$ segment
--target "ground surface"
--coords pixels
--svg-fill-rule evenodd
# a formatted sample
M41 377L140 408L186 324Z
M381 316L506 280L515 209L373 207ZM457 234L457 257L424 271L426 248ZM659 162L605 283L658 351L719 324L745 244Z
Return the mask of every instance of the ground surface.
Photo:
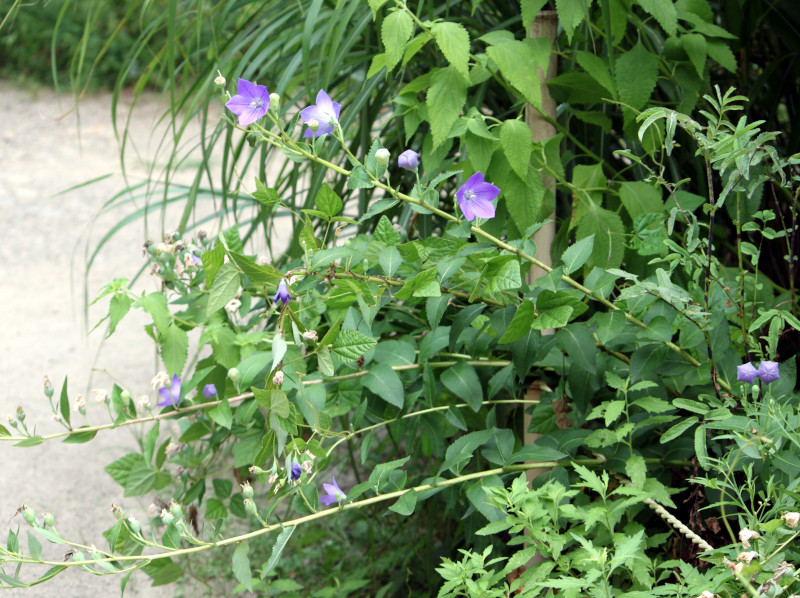
M51 91L18 90L0 82L0 215L3 228L0 249L0 304L3 320L0 342L0 420L6 425L6 416L22 405L27 415L26 423L45 434L59 431L42 391L42 375L48 375L59 390L65 376L69 377L70 398L81 392L87 397L87 415L92 424L107 423L108 417L87 391L92 388L110 388L115 379L135 395L151 392L149 381L159 368L152 345L141 328L148 321L137 313L124 321L98 354L102 331L86 336L83 294L84 282L92 298L104 284L116 277L131 277L143 263L141 251L144 234L141 224L126 228L106 246L86 279L84 275L84 253L87 238L94 241L121 217L121 212L96 218L101 206L124 186L110 113L112 100L108 94L85 98L80 105L80 128L74 112L64 116L73 105L69 96L59 98ZM141 520L152 496L135 499L122 497L122 490L104 471L103 467L135 446L134 432L118 430L99 434L91 443L79 445L50 442L31 448L20 448L0 441L0 541L4 545L8 527L27 535L25 523L13 513L25 502L39 513L47 509L55 515L57 528L65 537L107 548L101 533L114 523L110 504L117 503ZM7 596L76 598L119 595L119 577L98 577L71 569L49 582L30 589L7 591ZM131 128L141 150L147 146L159 109L158 98L152 97L135 110ZM175 587L149 588L149 577L134 575L124 596L173 596ZM89 310L89 329L101 318L108 304L102 301L100 307ZM134 157L129 163L133 181L144 176L143 164ZM77 190L63 191L106 174L114 176ZM45 554L59 560L66 550L61 547L45 547ZM140 282L138 289L156 289L154 280ZM22 577L29 580L37 577L33 571Z

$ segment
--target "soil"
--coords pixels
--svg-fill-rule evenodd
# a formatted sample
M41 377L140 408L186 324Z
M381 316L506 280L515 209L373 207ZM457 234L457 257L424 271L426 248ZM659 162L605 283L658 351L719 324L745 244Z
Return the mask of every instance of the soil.
M43 375L50 376L58 393L66 377L71 401L79 392L86 397L88 422L95 425L110 421L105 409L94 402L90 389L110 389L115 381L136 396L147 393L155 400L149 381L160 367L152 345L142 328L149 320L137 311L124 320L112 337L103 343L104 326L86 334L107 312L107 299L86 310L84 298L95 298L102 287L116 277L132 277L143 264L142 247L145 236L141 220L126 228L108 242L87 275L84 267L87 242L94 243L127 212L119 211L97 216L105 202L124 187L117 140L111 123L111 95L103 94L81 99L79 113L75 113L71 96L58 96L51 90L25 91L0 82L0 212L4 238L0 246L0 307L4 316L0 346L0 378L4 392L0 400L0 423L7 426L6 416L23 407L29 429L45 434L60 431L43 392ZM31 505L39 516L45 509L54 514L58 531L71 540L107 548L102 532L113 525L112 502L144 522L152 496L127 498L103 468L134 448L141 429L130 428L101 432L89 443L76 445L52 441L27 449L0 441L0 515L3 527L19 531L21 546L26 546L27 526L16 511L23 504ZM72 568L46 583L29 589L10 590L7 595L29 598L114 596L118 594L121 576L96 576ZM143 156L159 140L153 135L162 106L157 96L141 98L129 127ZM150 588L150 578L140 573L132 575L124 596L174 596L176 587ZM143 179L147 163L129 151L129 183ZM43 542L45 556L61 561L66 547ZM145 275L135 288L139 291L157 289L155 280ZM21 575L25 581L37 578L45 569L24 569ZM150 234L161 228L158 220L152 221ZM104 175L111 175L90 185L79 186ZM131 98L119 110L126 116ZM13 575L14 566L4 565L5 573ZM3 544L7 531L0 529Z

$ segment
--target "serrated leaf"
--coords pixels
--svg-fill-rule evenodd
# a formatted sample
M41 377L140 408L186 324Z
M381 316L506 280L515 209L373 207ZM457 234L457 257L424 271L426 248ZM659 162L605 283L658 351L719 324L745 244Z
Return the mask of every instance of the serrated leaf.
M569 43L572 44L572 37L576 28L583 20L586 16L586 4L585 0L556 0L556 6L559 23L563 26L568 38Z
M398 245L401 241L400 234L395 230L390 221L385 215L382 215L377 224L373 235L374 239L384 243L387 245Z
M330 218L336 216L342 209L343 204L341 199L331 187L327 183L323 183L316 197L316 206Z
M522 41L514 40L487 47L487 54L497 65L504 78L519 91L528 102L541 109L541 83L538 72L539 68L543 72L547 72L551 49L549 40L545 38L529 39Z
M385 48L385 64L388 71L390 71L399 63L403 56L405 51L406 45L413 35L414 29L414 23L412 17L405 11L401 9L392 12L384 19L381 30L381 39Z
M582 239L566 249L563 253L561 257L562 264L565 274L569 274L573 272L584 265L590 256L594 246L594 235L592 234Z
M621 201L632 220L644 214L652 214L656 213L661 214L663 210L662 192L657 188L650 184L642 182L622 182L619 188L619 196Z
M241 276L236 265L230 262L222 265L219 270L209 293L209 297L207 305L207 315L210 316L223 307L234 298L239 289Z
M271 555L269 560L265 565L261 573L261 579L265 579L269 573L273 570L280 560L281 555L296 527L297 526L289 526L283 528L276 541L272 549Z
M675 424L663 433L660 439L660 443L664 444L676 438L685 432L685 431L698 422L698 417L692 416Z
M680 41L683 48L687 54L699 77L702 78L704 74L707 53L706 38L699 34L685 34L680 37Z
M445 57L451 65L465 77L469 77L469 68L468 63L469 59L470 41L469 35L467 31L461 24L450 22L436 22L431 29L437 44Z
M643 488L646 478L647 468L643 457L639 455L633 455L626 461L625 468L626 472L634 486L639 489Z
M172 322L163 333L159 334L160 348L160 352L165 369L169 372L178 373L182 372L187 358L189 341L187 333L177 325Z
M343 329L339 334L331 347L333 352L345 360L355 361L377 345L376 339L368 337L360 332L350 329Z
M530 27L539 13L547 2L547 0L520 0L522 20L523 25L526 29Z
M717 62L727 70L732 73L737 72L737 63L736 58L726 42L717 40L706 40L706 49L709 57Z
M457 119L466 100L466 92L467 86L463 76L459 74L455 67L449 67L435 70L431 78L431 85L427 92L426 103L433 141L434 149L442 144L448 136L452 126Z
M385 68L386 64L386 54L384 53L374 54L371 61L370 66L367 72L366 79L368 80L380 72Z
M232 571L235 577L248 591L252 591L252 576L249 556L249 545L247 541L243 541L237 545L233 553L232 560Z
M576 60L581 67L600 85L609 92L611 99L616 98L616 88L611 74L605 61L594 54L584 51L578 51L576 54Z
M359 165L352 169L348 178L347 187L350 189L373 188L373 184L365 168Z
M522 180L526 180L529 168L529 164L532 146L532 138L530 129L524 122L514 119L504 121L500 129L500 141L507 159L513 169Z
M675 36L677 33L677 12L673 0L638 0L638 2L643 9L656 19L659 24L669 36Z
M577 230L577 238L582 239L594 234L594 249L586 264L591 267L599 267L604 269L617 268L621 265L624 254L625 244L625 230L621 219L617 213L598 206L594 202L588 201L588 209L581 214Z
M618 57L615 64L615 79L620 101L634 110L640 110L646 105L656 85L658 73L658 60L655 55L648 51L639 41L632 49Z

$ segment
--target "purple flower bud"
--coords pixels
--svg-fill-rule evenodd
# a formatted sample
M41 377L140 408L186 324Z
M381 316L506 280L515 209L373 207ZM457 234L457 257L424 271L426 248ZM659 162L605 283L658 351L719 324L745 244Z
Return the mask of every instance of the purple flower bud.
M278 286L277 291L273 299L276 304L280 300L284 305L290 301L291 301L291 296L288 290L285 280L281 280Z
M291 465L291 471L290 478L292 481L296 481L300 479L302 471L301 467L298 463L294 462Z
M780 379L779 368L778 362L770 361L762 361L757 372L757 375L766 385L776 380Z
M215 386L212 384L206 384L203 389L203 393L204 397L208 399L212 399L217 397L217 392Z
M757 377L758 373L756 369L751 362L746 363L737 367L737 381L741 381L750 384L754 383L755 378Z
M397 162L400 167L407 170L413 171L417 169L419 164L419 154L413 150L409 149L401 153L399 157Z

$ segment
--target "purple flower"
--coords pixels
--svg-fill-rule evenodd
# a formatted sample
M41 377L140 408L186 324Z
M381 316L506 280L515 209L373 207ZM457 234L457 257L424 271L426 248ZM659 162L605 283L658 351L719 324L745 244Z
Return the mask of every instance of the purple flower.
M214 384L206 384L203 389L203 393L204 397L208 399L212 399L217 397L217 392Z
M166 387L162 387L159 389L159 393L162 398L162 401L158 402L156 406L177 406L181 398L181 379L175 374L173 374L171 389L167 389Z
M766 385L776 380L780 379L779 368L779 363L772 361L762 361L757 372L757 375Z
M226 107L232 112L238 116L238 123L242 126L246 126L259 120L267 113L270 103L269 92L265 86L255 84L246 80L239 78L237 85L238 94L234 96L226 103Z
M291 470L290 477L291 481L296 481L300 479L302 471L301 467L297 462L292 462L290 469Z
M316 104L305 108L301 110L300 114L303 120L309 127L304 133L304 137L319 137L333 131L335 122L338 121L341 109L341 104L332 101L328 95L324 90L320 90L317 95L316 100ZM318 127L313 131L313 126Z
M468 221L472 221L477 217L486 218L486 219L495 217L495 205L491 202L498 196L500 189L493 184L485 182L483 174L479 171L472 175L456 193L458 202L462 212Z
M286 285L285 280L281 280L278 286L276 294L274 296L273 301L276 303L281 300L284 305L291 300L291 296Z
M408 170L413 171L417 169L419 164L419 154L413 150L409 149L401 153L398 159L398 166L404 169Z
M201 258L197 256L193 253L191 253L191 259L194 265L197 266L201 266L202 262Z
M320 497L320 503L327 505L330 505L346 499L346 495L340 488L336 482L334 476L332 484L323 483L323 489L327 493Z
M750 384L754 383L755 378L757 377L758 373L756 369L750 362L744 364L737 367L737 381L741 381Z

